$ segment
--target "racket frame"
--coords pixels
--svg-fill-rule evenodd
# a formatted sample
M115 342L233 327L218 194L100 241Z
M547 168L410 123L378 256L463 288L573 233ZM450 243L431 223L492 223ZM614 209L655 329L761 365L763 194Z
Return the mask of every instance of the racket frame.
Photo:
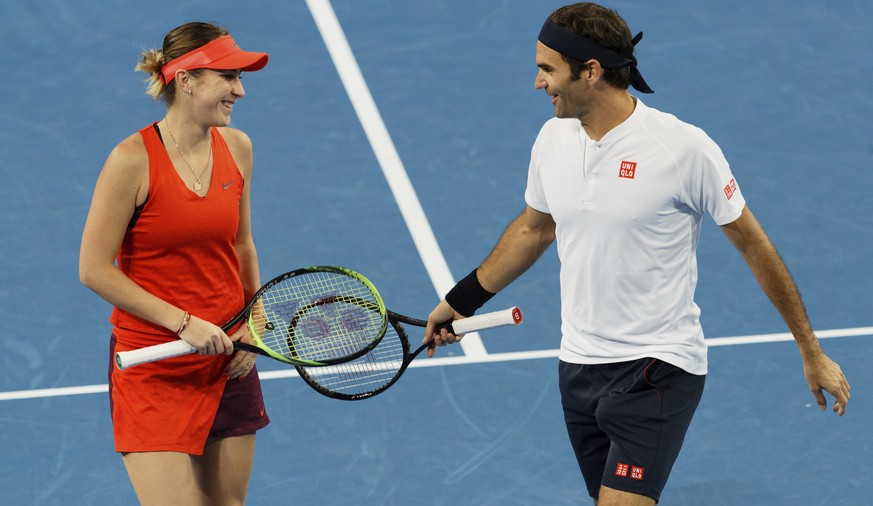
M379 387L365 392L351 393L338 392L323 385L316 380L317 370L325 371L329 369L315 368L314 375L309 373L309 367L302 365L295 365L296 370L305 383L321 394L329 398L347 401L354 401L366 399L380 394L395 384L408 368L411 363L419 354L430 346L430 342L424 343L414 351L410 352L411 348L408 335L401 323L422 327L426 327L428 321L401 315L388 309L387 313L388 323L394 328L400 341L403 354L399 368L391 379ZM437 331L444 328L453 334L462 334L472 331L510 324L517 325L521 323L523 318L520 309L516 307L449 322L436 326ZM351 370L345 372L351 376L361 377L367 375L369 371L355 372ZM340 369L354 365L351 360L334 366ZM377 345L367 352L379 349ZM510 314L511 322L506 318ZM368 365L360 365L365 369Z
M325 366L351 361L364 355L376 346L384 336L388 326L388 312L379 292L370 280L356 271L339 266L312 266L282 273L265 283L252 297L248 304L236 315L221 327L223 332L228 332L244 320L254 345L237 341L233 343L234 349L255 353L292 365L305 365L314 367ZM251 317L251 313L264 293L277 284L293 277L319 272L325 272L345 275L355 279L365 285L372 294L375 302L367 301L368 308L379 313L382 319L382 324L377 336L366 346L354 353L334 359L322 360L312 360L300 358L291 358L273 350L265 344ZM141 349L115 353L115 363L119 370L153 361L194 353L197 349L180 339ZM140 350L152 350L151 354ZM329 294L328 297L335 297L337 294ZM139 359L148 356L147 360Z
M248 351L260 350L255 352L288 364L297 365L307 365L315 367L337 364L353 360L362 356L375 347L385 335L388 323L388 312L379 292L370 280L356 271L342 267L332 266L313 266L288 272L271 280L255 294L252 300L243 312L222 328L226 332L244 318L251 338L254 344L241 343L241 349ZM374 297L375 305L370 301L366 301L368 308L378 312L382 318L382 323L378 335L365 347L355 353L334 359L322 360L317 361L299 358L290 358L283 354L276 352L264 343L250 316L260 296L268 289L276 284L292 277L315 272L330 272L349 276L363 283L370 291ZM298 314L312 307L322 305L322 301L315 301L297 311L292 321L296 322ZM325 299L336 298L337 294L329 294ZM293 331L293 324L289 329L289 337ZM289 345L293 351L297 348Z

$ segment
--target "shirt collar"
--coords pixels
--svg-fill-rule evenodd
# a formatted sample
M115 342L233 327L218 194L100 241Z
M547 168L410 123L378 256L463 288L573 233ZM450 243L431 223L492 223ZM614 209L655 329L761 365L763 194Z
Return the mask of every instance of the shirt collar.
M615 142L631 133L645 116L647 112L648 108L639 98L633 97L635 101L635 106L631 115L624 121L609 131L598 141L595 142L598 144L607 144ZM580 122L580 128L581 132L589 141L593 142L582 127Z

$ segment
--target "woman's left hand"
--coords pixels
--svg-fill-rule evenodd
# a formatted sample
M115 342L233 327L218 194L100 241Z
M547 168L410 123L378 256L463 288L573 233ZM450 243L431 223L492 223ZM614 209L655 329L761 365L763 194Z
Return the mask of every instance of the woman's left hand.
M245 378L254 366L258 356L257 354L241 350L236 350L230 362L225 370L225 374L228 380L239 379ZM243 326L232 335L230 337L232 341L241 341L250 345L251 341L246 326Z

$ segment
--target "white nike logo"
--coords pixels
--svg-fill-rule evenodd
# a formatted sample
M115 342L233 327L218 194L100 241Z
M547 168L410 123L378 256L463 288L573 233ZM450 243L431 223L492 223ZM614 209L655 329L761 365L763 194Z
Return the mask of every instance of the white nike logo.
M234 181L230 181L232 182L224 183L222 185L222 189L225 190L227 189L234 184Z

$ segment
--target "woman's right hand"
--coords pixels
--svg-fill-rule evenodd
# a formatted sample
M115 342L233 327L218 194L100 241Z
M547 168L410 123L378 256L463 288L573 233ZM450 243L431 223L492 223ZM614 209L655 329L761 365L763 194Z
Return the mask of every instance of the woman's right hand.
M221 354L230 355L234 350L232 341L221 328L211 323L192 315L188 323L184 330L180 333L179 337L186 342L195 348L200 355L214 355Z

